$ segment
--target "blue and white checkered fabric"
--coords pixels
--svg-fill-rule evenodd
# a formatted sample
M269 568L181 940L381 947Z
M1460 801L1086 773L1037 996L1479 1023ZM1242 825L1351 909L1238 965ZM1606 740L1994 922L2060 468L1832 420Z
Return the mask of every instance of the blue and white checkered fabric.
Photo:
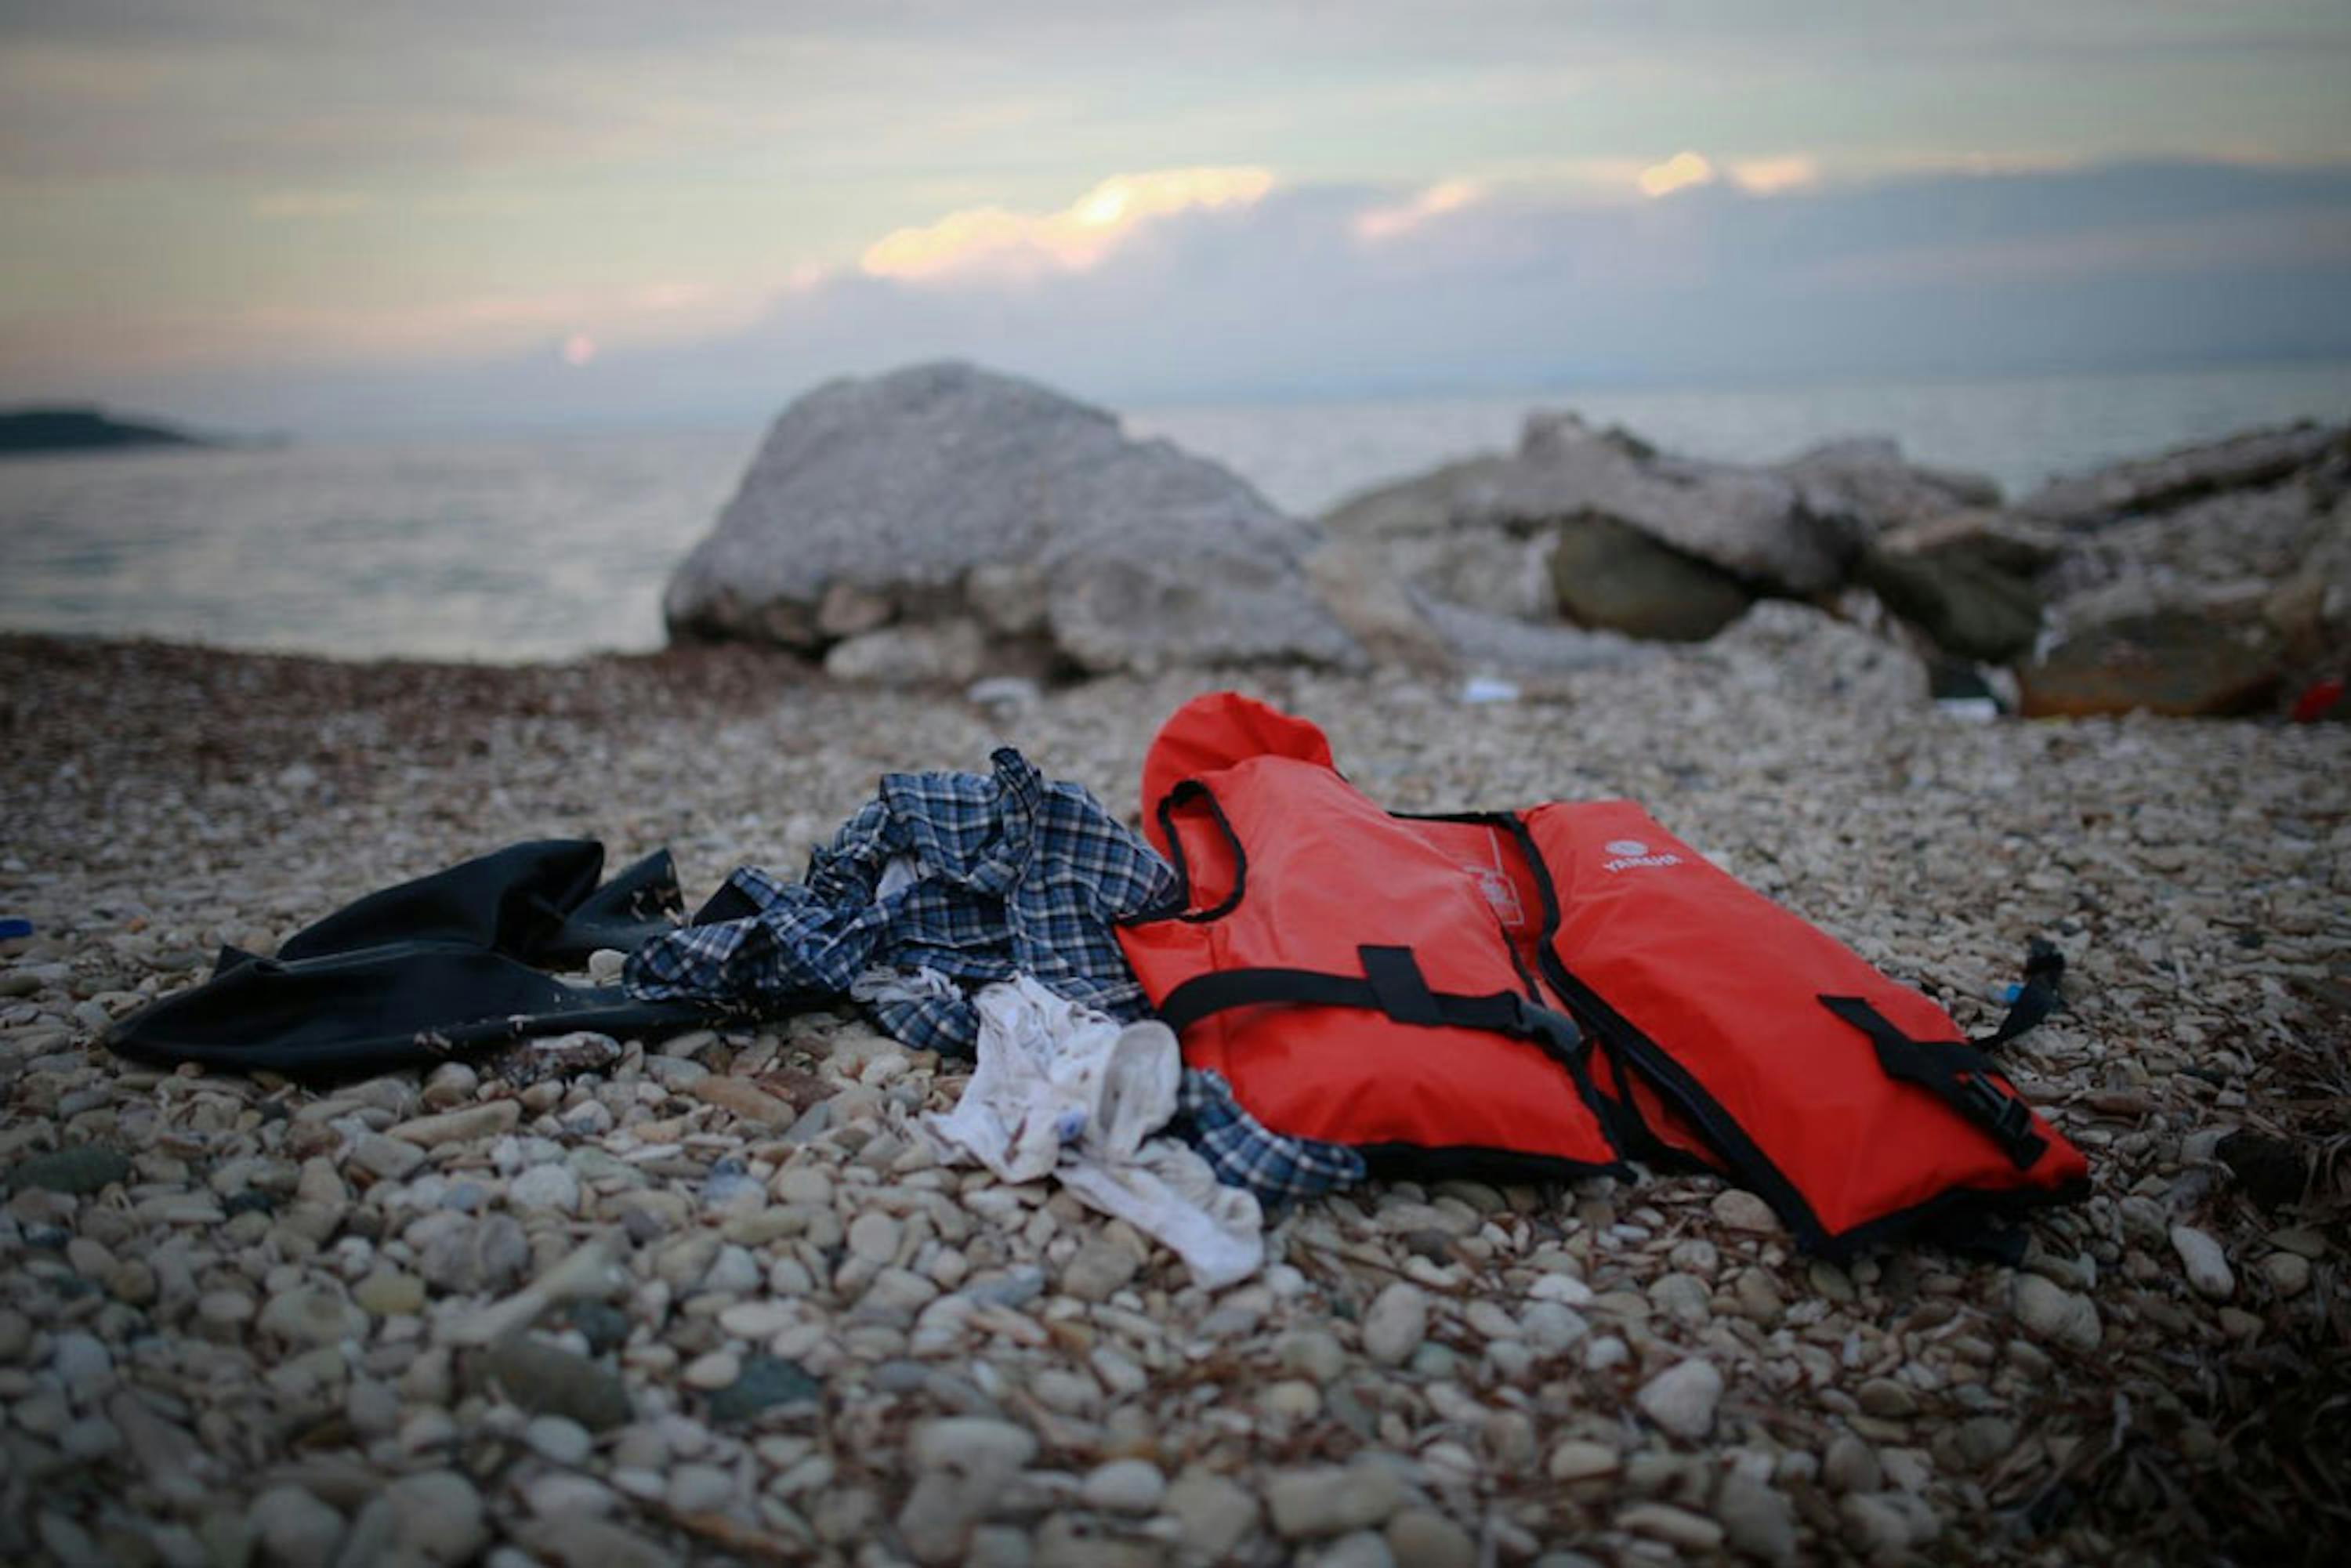
M1225 1185L1248 1188L1268 1206L1301 1201L1359 1184L1368 1175L1363 1156L1348 1146L1274 1134L1239 1105L1224 1078L1213 1071L1195 1069L1184 1072L1179 1088L1176 1128Z
M1126 1021L1149 1016L1148 1000L1116 945L1113 925L1165 906L1180 891L1173 869L1144 840L1115 820L1079 784L1046 781L1025 758L1008 747L993 753L991 776L950 772L885 775L878 794L812 855L805 882L788 884L752 866L737 870L727 885L752 915L682 928L646 944L629 958L622 979L632 994L648 1000L689 999L753 1009L800 1003L814 995L856 994L884 1030L908 1045L968 1058L977 1050L977 1015L965 992L1025 972L1059 995ZM1239 1107L1218 1075L1186 1072L1173 1131L1196 1146L1221 1179L1273 1202L1294 1201L1363 1180L1364 1162L1352 1149L1276 1135Z
M931 970L970 988L1027 973L1057 993L1124 1020L1148 1016L1148 1002L1118 948L1111 926L1165 903L1177 890L1172 867L1078 784L1045 781L1027 758L1008 747L994 753L992 776L946 772L885 775L879 794L812 855L805 882L788 885L752 867L737 871L729 885L758 912L745 918L683 928L638 950L623 975L631 993L647 999L695 998L741 1002L846 992L869 969ZM935 991L874 1003L877 1020L907 1044L968 1056L976 1047L977 1018L967 998Z

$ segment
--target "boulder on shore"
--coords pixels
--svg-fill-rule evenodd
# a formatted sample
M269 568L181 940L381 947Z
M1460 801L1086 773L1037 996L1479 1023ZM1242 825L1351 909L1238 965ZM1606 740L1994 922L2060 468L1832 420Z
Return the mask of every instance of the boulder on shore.
M2310 667L2309 674L2351 674L2351 493L2337 501L2325 523L2306 538L2297 569L2279 581L2264 605L2264 617L2284 640L2291 658Z
M1737 578L1719 567L1659 542L1632 526L1605 516L1588 515L1567 519L1560 527L1552 561L1552 578L1561 610L1578 624L1657 641L1700 642L1709 638L1747 611L1754 597Z
M1870 540L1889 530L1931 528L1938 519L1997 505L1998 486L1981 476L1912 465L1886 437L1859 437L1823 444L1774 466L1744 465L1674 456L1621 429L1595 429L1570 412L1530 413L1515 452L1476 455L1352 497L1322 519L1329 539L1309 565L1318 589L1341 622L1377 657L1428 667L1468 662L1568 668L1627 655L1621 636L1654 641L1704 641L1737 619L1760 597L1823 598L1844 585Z
M2250 602L2217 601L2199 606L2175 604L2079 623L2017 670L2025 716L2079 716L2141 711L2170 716L2222 716L2257 711L2275 695L2285 674L2282 643Z
M2165 510L2219 492L2250 489L2282 479L2314 463L2346 439L2344 430L2304 423L2280 429L2251 432L2147 458L2116 464L2088 474L2057 478L2018 503L2018 510L2032 518L2068 528L2095 528L2125 517Z
M2057 562L2068 548L2065 536L2007 512L1987 507L1968 507L1896 527L1872 541L1877 550L1938 560L1956 560L1980 566L2019 579L2030 580Z
M1765 591L1803 596L1836 587L1868 529L1850 514L1816 515L1797 481L1772 470L1706 462L1663 454L1621 430L1594 430L1572 413L1540 412L1529 416L1516 454L1472 458L1353 497L1326 516L1323 526L1336 538L1471 537L1498 532L1523 538L1573 517L1610 518L1683 554L1712 564Z
M2018 671L2025 711L2035 715L2148 712L2184 716L2252 713L2319 680L2343 676L2351 651L2351 430L2303 425L2241 435L2057 482L2023 504L2036 517L2063 527L2064 551L2036 580L2049 604L2050 630Z
M717 525L673 573L663 603L673 640L762 639L812 655L841 648L831 664L864 678L907 682L963 679L982 667L1149 672L1174 664L1265 661L1353 664L1361 653L1310 592L1300 563L1318 537L1313 526L1284 517L1237 475L1165 442L1128 439L1114 416L1028 382L948 361L826 384L795 402L777 421Z
M1890 612L1916 626L1945 652L1970 661L2001 664L2030 652L2040 631L2043 609L2040 596L2029 580L1965 554L1935 555L1902 552L1873 547L1865 550L1855 565L1855 581L1872 591Z
M1776 465L1776 472L1794 482L1808 509L1820 516L1855 516L1876 529L1921 524L1958 511L1998 507L2001 498L1999 485L1985 476L1916 464L1904 457L1897 441L1886 436L1858 436L1823 443Z

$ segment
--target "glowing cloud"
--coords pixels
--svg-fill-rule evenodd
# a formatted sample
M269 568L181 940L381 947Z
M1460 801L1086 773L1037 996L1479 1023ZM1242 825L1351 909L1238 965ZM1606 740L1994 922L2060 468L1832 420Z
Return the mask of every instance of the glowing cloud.
M1636 181L1643 193L1652 197L1661 197L1679 189L1708 183L1716 178L1715 167L1706 159L1694 152L1683 151L1666 161L1642 170Z
M1085 270L1099 263L1144 223L1187 210L1252 204L1273 187L1271 172L1256 167L1200 167L1116 175L1103 181L1067 208L1041 214L1021 214L993 206L959 210L929 225L896 230L865 250L862 269L870 276L918 280L967 272L1029 273Z
M1767 195L1815 183L1822 173L1817 160L1808 155L1791 155L1780 157L1745 161L1729 164L1729 176L1740 188L1752 193Z
M1357 236L1368 241L1380 241L1409 232L1431 219L1470 204L1479 197L1482 189L1470 181L1448 180L1425 189L1408 202L1398 205L1367 210L1357 215L1353 226Z

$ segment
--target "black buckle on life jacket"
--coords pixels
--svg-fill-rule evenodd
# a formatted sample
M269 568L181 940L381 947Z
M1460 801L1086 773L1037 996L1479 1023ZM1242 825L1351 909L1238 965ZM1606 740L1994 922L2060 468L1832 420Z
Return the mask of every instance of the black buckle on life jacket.
M2031 1133L2031 1113L2028 1106L2022 1099L2004 1092L1984 1077L1970 1073L1959 1077L1959 1094L1965 1103L1965 1112L1992 1133L2007 1147L2030 1142L2036 1156L2043 1142ZM2031 1164L2031 1156L2022 1163Z
M1578 1052L1584 1043L1584 1034L1570 1015L1531 1002L1524 998L1511 994L1514 1011L1508 1031L1536 1041L1553 1056L1565 1060Z
M1888 1076L1930 1091L1991 1136L2010 1161L2020 1170L2030 1168L2047 1149L2046 1140L2032 1131L2030 1106L1994 1081L1995 1065L1984 1051L1964 1041L1913 1040L1864 998L1822 995L1817 999L1835 1016L1870 1038L1880 1067Z

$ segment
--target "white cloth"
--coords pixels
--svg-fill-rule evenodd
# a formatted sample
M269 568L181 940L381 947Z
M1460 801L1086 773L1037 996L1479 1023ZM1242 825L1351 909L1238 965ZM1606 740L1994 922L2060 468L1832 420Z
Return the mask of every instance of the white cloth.
M1174 1034L1155 1019L1127 1025L1056 995L1025 975L980 990L973 1000L980 1020L975 1072L955 1110L925 1119L950 1154L976 1160L1011 1182L1055 1175L1089 1205L1126 1221L1177 1251L1203 1288L1220 1289L1255 1272L1263 1263L1262 1212L1253 1194L1218 1183L1199 1155L1173 1137L1152 1137L1175 1112L1182 1063Z
M927 966L908 973L883 966L865 969L852 981L850 991L852 999L862 1003L913 1002L939 999L960 999L964 992L952 978Z

